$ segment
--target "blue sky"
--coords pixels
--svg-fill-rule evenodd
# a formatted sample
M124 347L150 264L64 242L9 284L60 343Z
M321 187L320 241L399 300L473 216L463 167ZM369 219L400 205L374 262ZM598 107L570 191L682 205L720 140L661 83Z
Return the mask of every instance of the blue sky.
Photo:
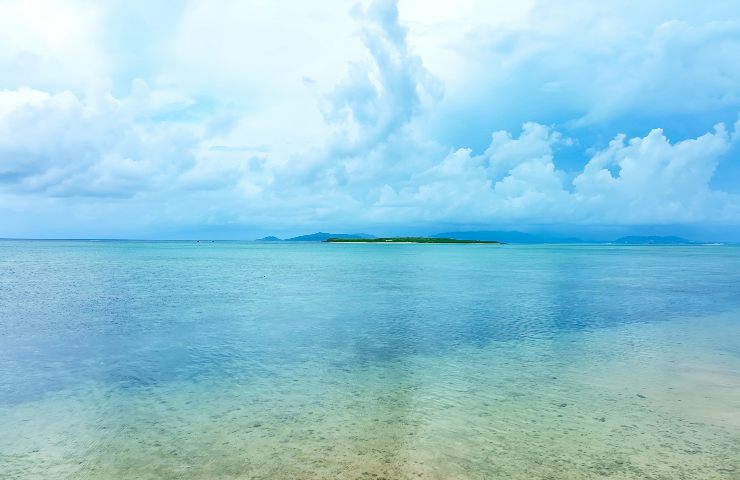
M681 233L698 238L740 239L740 12L735 1L684 2L490 1L433 2L416 0L350 2L185 1L181 2L0 0L0 237L251 238L268 234L287 235L322 230L385 234L494 229L545 230L599 237L627 232Z

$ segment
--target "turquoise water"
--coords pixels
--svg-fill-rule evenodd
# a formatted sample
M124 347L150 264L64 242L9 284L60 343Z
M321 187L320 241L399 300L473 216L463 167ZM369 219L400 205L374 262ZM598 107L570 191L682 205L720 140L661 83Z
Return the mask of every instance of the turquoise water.
M731 246L644 247L614 246L380 245L152 242L0 241L0 478L138 478L287 478L379 478L738 479L740 472L740 248Z

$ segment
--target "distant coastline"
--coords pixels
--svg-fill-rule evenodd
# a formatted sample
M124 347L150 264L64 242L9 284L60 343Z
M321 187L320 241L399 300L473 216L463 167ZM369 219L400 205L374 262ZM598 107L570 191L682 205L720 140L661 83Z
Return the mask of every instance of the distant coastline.
M379 238L367 233L333 233L321 232L282 239L275 236L268 236L255 240L261 242L322 242L337 243L341 242L358 243L489 243L512 244L602 244L625 245L695 245L715 242L698 242L675 236L647 236L637 235L625 236L612 240L586 240L574 237L569 237L539 234L533 234L515 231L462 231L440 233L423 236L383 237Z
M231 242L286 243L300 243L323 242L331 238L333 243L340 239L353 243L401 243L403 239L414 239L403 241L407 243L493 243L523 245L602 245L625 246L667 246L740 245L739 241L735 239L730 240L724 239L692 240L676 236L642 236L638 235L626 236L613 239L586 240L573 237L560 237L530 234L514 231L472 231L470 232L453 232L434 234L421 237L377 237L364 233L345 234L320 232L288 238L280 238L272 235L252 240L240 238L189 238L185 237L159 238L116 238L94 237L48 238L0 237L0 241L40 241L127 242L186 242L190 241L198 243ZM391 242L383 242L387 239L396 239Z

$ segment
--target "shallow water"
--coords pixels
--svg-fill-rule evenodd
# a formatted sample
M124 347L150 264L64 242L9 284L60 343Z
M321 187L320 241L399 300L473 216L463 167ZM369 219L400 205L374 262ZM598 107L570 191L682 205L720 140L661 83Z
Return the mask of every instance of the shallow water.
M0 246L0 478L439 478L493 478L740 479L740 248L731 246L648 247L594 246L263 244L246 243L1 241Z

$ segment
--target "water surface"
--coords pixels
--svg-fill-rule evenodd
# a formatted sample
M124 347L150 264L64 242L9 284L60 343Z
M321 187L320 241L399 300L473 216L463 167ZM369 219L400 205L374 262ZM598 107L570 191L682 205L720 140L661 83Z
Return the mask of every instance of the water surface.
M740 477L740 248L731 246L581 246L294 244L159 242L1 241L0 246L0 478L363 478L496 478L735 479Z

